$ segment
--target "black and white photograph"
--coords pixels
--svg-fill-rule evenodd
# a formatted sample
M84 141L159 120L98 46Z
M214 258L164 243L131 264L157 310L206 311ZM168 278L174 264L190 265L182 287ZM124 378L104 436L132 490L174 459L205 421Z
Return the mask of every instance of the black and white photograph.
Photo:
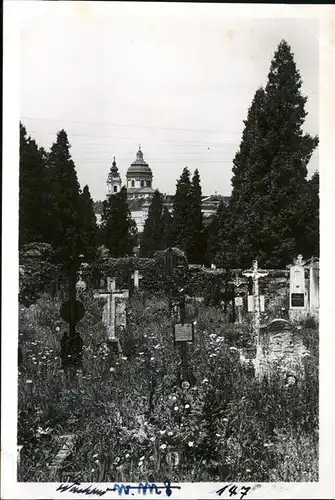
M4 498L43 498L58 498L148 496L155 498L331 498L334 493L334 448L331 438L324 452L332 426L330 365L334 330L325 323L333 284L322 307L320 283L320 187L328 182L322 138L321 94L334 89L334 79L328 88L320 69L330 42L323 34L325 7L304 6L223 4L45 1L7 1L8 25L17 31L17 106L18 115L14 114L14 158L10 166L4 151L4 183L10 169L12 193L4 189L3 213L10 214L12 241L2 268L8 267L4 307L8 320L3 335L3 382L13 414L4 432L3 466L14 475L21 496L8 486ZM334 93L327 102L334 112ZM335 136L330 126L324 138ZM323 225L330 232L334 222ZM331 219L331 210L321 214Z

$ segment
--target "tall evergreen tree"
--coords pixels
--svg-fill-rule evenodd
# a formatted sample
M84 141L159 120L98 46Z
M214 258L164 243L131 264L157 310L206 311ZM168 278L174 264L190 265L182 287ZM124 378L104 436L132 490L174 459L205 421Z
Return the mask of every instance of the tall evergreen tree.
M300 222L300 228L298 228L298 232L301 236L298 241L297 246L297 253L301 253L307 257L319 257L319 173L315 172L309 181L308 180L305 186L305 190L301 192L300 201L301 214L299 222Z
M145 222L143 233L141 240L141 245L140 247L142 257L151 257L156 251L160 250L162 246L163 226L163 201L161 193L157 190L154 193L151 203L149 207L148 216Z
M136 243L136 223L132 220L130 211L127 202L127 191L124 186L119 193L111 196L103 202L103 208L101 228L102 243L109 250L112 257L118 257L132 254L133 248Z
M176 191L173 203L173 221L174 245L187 253L190 246L192 229L190 218L191 188L190 174L189 169L185 167L178 182L177 180Z
M225 228L228 211L223 201L222 200L217 209L216 213L212 216L205 229L206 249L205 257L205 261L207 265L211 265L212 262L217 265L221 265L222 257L222 251L226 237Z
M296 67L290 47L284 40L279 45L272 61L264 96L259 90L250 109L239 153L236 157L234 163L233 191L231 201L230 223L232 227L230 234L230 243L236 246L236 264L242 266L250 265L251 260L257 256L262 266L271 267L282 267L289 263L297 252L298 244L303 238L301 224L301 207L299 203L306 186L307 165L319 139L303 133L302 128L306 114L305 108L306 98L301 93L301 77Z
M174 241L174 236L173 232L174 228L173 223L173 218L169 211L166 207L163 208L162 217L163 232L162 234L161 247L163 250L168 248L172 246Z
M46 238L45 229L47 224L46 209L46 195L47 191L50 187L47 181L47 170L45 162L45 153L43 149L38 147L35 141L27 135L25 127L20 122L20 146L19 201L19 239L20 247L26 244L34 242L49 242Z
M202 212L202 194L199 171L196 169L193 175L190 189L189 218L192 231L190 237L189 246L187 250L188 257L190 262L199 264L203 263L205 250L204 241L203 215Z
M49 181L51 184L51 188L48 192L49 196L48 201L50 215L49 226L49 240L58 253L60 258L64 259L71 258L85 251L82 241L82 225L80 195L80 187L78 181L74 163L71 157L70 150L70 145L65 130L61 130L57 135L57 140L52 146L48 158Z
M80 195L81 225L82 232L81 239L84 250L84 254L87 260L93 259L96 254L97 246L97 226L96 217L94 212L94 208L93 201L90 194L89 187L85 184L83 191Z

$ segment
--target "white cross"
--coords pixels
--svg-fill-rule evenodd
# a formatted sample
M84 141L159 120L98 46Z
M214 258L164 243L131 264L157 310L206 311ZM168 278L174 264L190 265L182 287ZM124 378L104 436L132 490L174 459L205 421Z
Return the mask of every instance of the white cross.
M256 258L253 262L253 267L251 271L244 271L242 274L247 277L251 277L253 281L253 288L254 310L254 330L257 337L257 343L259 339L260 321L260 307L259 284L259 279L268 275L269 273L258 268L258 262Z
M143 276L139 274L139 271L137 270L135 270L133 274L131 276L134 280L134 284L135 288L139 288L139 280L143 278Z

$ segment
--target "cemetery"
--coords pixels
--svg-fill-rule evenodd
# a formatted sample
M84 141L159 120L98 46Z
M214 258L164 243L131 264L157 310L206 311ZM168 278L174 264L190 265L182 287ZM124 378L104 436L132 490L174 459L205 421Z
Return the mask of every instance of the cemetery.
M101 259L90 265L78 259L75 273L63 274L42 254L24 256L20 274L19 389L18 446L18 477L20 481L138 481L169 478L174 481L215 481L233 479L237 481L316 481L318 477L318 288L317 261L305 262L300 254L286 270L261 269L255 259L248 269L233 270L198 268L193 270L180 249L170 248L151 259L131 258Z

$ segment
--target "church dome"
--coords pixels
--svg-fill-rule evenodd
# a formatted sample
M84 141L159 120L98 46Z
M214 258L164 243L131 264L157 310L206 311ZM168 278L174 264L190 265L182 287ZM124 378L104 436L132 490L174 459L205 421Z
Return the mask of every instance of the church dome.
M141 151L141 147L139 147L139 149L136 155L136 159L130 166L127 171L127 177L138 176L152 177L152 172L149 166L144 160L143 156L143 152Z

